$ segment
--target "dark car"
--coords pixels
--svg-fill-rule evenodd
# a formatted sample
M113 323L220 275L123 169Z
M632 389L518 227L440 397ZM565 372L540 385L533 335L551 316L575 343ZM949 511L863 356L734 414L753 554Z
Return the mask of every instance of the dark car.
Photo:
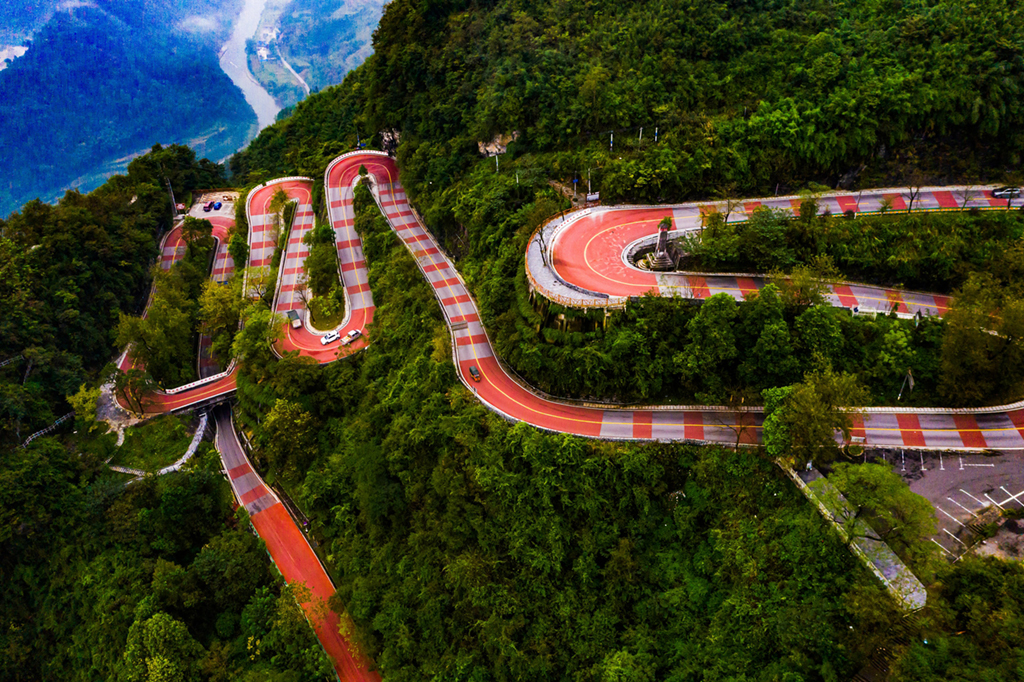
M471 376L475 382L481 382L481 375L479 371L476 366L469 366L469 372Z
M997 188L992 191L992 196L995 198L1005 198L1007 199L1020 197L1021 189L1017 187L1006 186Z
M203 211L206 212L210 212L214 207L215 202L211 201L210 201L203 206Z

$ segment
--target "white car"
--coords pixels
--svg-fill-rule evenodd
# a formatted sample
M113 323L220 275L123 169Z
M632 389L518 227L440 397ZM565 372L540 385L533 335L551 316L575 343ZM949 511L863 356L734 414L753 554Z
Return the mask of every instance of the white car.
M336 331L331 331L324 335L321 339L321 344L325 346L332 342L336 341L340 338L340 334Z
M342 345L348 345L355 340L359 338L362 334L361 330L355 329L347 333L341 341Z

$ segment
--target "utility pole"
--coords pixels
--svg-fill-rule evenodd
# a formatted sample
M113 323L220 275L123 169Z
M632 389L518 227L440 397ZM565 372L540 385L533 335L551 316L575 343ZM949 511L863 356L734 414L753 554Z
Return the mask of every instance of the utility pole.
M657 144L658 138L658 133L659 129L656 125L655 134L655 141Z
M610 135L610 153L613 149L614 139L614 135L613 131Z
M643 128L641 125L639 132L639 134L638 145L642 144L642 138Z
M589 196L592 192L591 187L591 170L592 169L588 168L588 198L589 200Z

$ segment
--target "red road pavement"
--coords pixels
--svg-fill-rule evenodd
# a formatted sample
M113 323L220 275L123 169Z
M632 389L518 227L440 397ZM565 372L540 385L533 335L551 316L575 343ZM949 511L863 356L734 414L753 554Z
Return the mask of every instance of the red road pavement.
M345 157L349 169L362 163L375 179L379 203L391 226L412 253L427 280L431 283L454 336L456 362L461 378L485 404L508 417L550 430L606 439L698 440L729 443L757 443L760 439L760 410L738 412L710 407L621 409L610 406L580 405L549 399L516 382L503 368L493 352L476 307L461 278L409 206L393 160L381 154L365 153ZM873 408L866 411L855 434L871 445L962 449L981 448L1024 449L1024 403L1000 408L967 410ZM668 209L636 209L616 211L579 224L571 239L560 236L555 249L575 249L573 258L551 259L568 270L562 274L590 278L578 280L587 288L615 295L640 293L649 289L654 275L629 268L622 262L623 247L654 229ZM862 195L860 207L873 210L883 197L892 201L899 195ZM910 293L895 299L883 293L884 300L906 308ZM914 305L944 309L946 302L934 298ZM738 278L735 285L738 292L753 290L757 285ZM942 200L936 193L917 200L925 207ZM837 292L837 297L855 298L858 292L851 287ZM475 365L482 375L479 383L473 380L468 368ZM992 199L979 191L980 200L991 204ZM831 196L828 201L841 206L839 199ZM860 294L867 300L878 294Z
M379 673L370 670L372 663L363 656L353 654L339 630L339 616L325 606L335 591L330 579L303 534L299 530L276 495L265 484L252 467L238 439L227 407L221 406L215 409L215 420L217 428L216 445L236 497L249 513L252 522L278 569L288 583L303 583L310 591L313 599L302 604L322 646L331 658L336 671L343 682L376 682L380 680Z

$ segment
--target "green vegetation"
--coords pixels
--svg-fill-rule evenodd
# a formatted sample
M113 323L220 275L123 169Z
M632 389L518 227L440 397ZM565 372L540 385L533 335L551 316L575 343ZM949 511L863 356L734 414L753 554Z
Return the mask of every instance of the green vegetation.
M1021 389L1018 216L890 216L854 221L760 214L736 244L712 235L713 256L796 273L741 303L720 295L701 305L647 297L612 315L565 310L529 297L522 263L527 237L566 202L547 182L588 175L606 202L745 197L818 182L921 182L923 177L1001 179L1020 164L1022 15L1004 0L831 4L809 0L745 3L540 3L390 2L375 39L376 54L338 87L308 98L230 163L239 183L254 184L285 173L321 177L326 164L370 131L400 132L396 150L408 193L465 275L499 353L532 383L556 394L647 402L706 400L744 406L768 398L772 452L677 445L607 443L544 433L490 414L457 379L450 357L450 340L431 289L362 186L356 190L356 219L377 304L370 348L351 359L322 366L309 358L271 353L282 322L269 311L281 248L271 268L247 273L255 297L240 331L209 289L204 325L240 360L237 413L257 444L256 463L304 508L339 589L332 605L352 615L355 638L391 680L839 680L851 678L878 646L890 646L895 605L766 454L821 460L828 430L849 425L841 408L852 402L892 402L908 368L918 380L910 404L999 400ZM5 676L89 678L281 679L322 675L322 662L287 593L277 594L257 542L241 530L228 530L224 483L204 470L123 488L95 477L114 447L107 435L61 447L49 438L0 462L0 575ZM900 680L1019 678L1019 567L969 560L941 570L910 646L894 652ZM821 284L837 270L887 283L929 282L959 297L948 322L856 317L820 304ZM928 518L887 470L839 466L833 475L873 528L914 562ZM87 369L110 357L112 321L129 307L107 297L94 359L49 388L55 406L67 395L88 406ZM499 167L478 157L476 142L518 131ZM159 196L159 171L121 198L121 211ZM324 251L312 264L323 296L337 290ZM28 267L13 269L3 301L19 302ZM5 251L4 267L32 253L27 239ZM137 396L147 377L128 373L119 386ZM126 290L142 300L145 258ZM242 264L242 220L231 249ZM17 392L19 368L0 375ZM316 187L312 204L322 212L323 188ZM197 309L200 281L186 297Z
M213 239L207 236L205 244L190 244L183 258L166 271L157 266L153 271L154 293L146 313L137 317L122 314L117 331L117 344L122 347L131 347L131 355L154 379L158 386L169 388L185 384L198 378L195 358L200 294L205 284L214 247Z
M155 471L176 461L184 455L192 439L190 425L194 431L195 424L189 424L188 420L171 415L163 415L141 425L127 428L123 444L117 448L116 453L109 463L149 471Z
M540 433L524 425L513 426L488 413L456 379L441 315L431 291L407 251L382 219L365 187L359 187L356 218L377 302L373 345L352 360L322 366L296 358L251 354L266 344L252 343L239 380L239 413L254 430L263 468L284 482L312 520L338 584L338 603L354 618L356 639L376 660L388 680L413 680L459 670L455 678L604 679L623 671L647 680L714 670L722 678L776 679L790 672L814 679L850 676L866 654L856 630L863 625L852 595L885 605L886 596L773 464L751 452L736 454L715 448L607 444ZM256 325L249 321L235 344L243 343Z
M312 314L312 324L317 329L332 329L339 324L345 315L345 302L344 291L340 278L334 230L328 224L322 224L306 233L302 240L309 248L309 253L304 262L304 279L299 282L308 285L308 293L304 288L301 293L308 308Z
M329 0L291 0L280 22L281 32L279 46L289 62L303 77L314 91L340 83L347 73L361 64L372 53L371 38L380 18L384 2L380 0L360 0L346 5L339 9L338 4Z
M1024 247L1020 244L1024 231L1024 215L1019 211L970 211L946 213L890 213L850 219L843 215L818 215L818 202L812 199L803 201L797 216L791 218L787 212L760 207L745 222L726 223L724 213L711 213L699 234L680 245L691 256L682 264L684 269L730 272L788 272L795 266L810 266L825 256L839 269L837 275L846 280L934 292L948 293L964 284L972 272L996 272L1006 280L1019 280L1024 274Z
M233 275L224 285L210 279L205 282L199 300L199 311L200 331L211 337L213 356L226 368L231 359L231 346L239 326L239 321L244 303L242 292L242 277Z
M827 368L806 375L804 381L794 385L764 390L765 406L765 417L763 425L763 443L767 455L800 469L807 463L828 464L837 454L836 432L841 432L844 444L849 442L854 414L849 408L864 405L865 391L850 374L838 374Z
M1024 618L1024 604L1019 587L1024 576L1024 567L1020 563L968 556L953 566L942 568L934 589L929 595L929 603L913 631L915 635L893 667L893 682L936 682L955 679L970 682L1020 679L1024 657L1024 642L1021 625Z
M68 188L95 189L112 173L123 172L130 159L159 142L190 143L210 158L220 159L235 151L254 131L255 117L240 92L219 67L217 52L226 23L197 19L224 13L229 17L236 6L235 0L124 0L120 2L71 7L53 13L52 19L32 37L30 50L0 73L0 118L6 123L0 130L0 163L6 170L0 189L0 216L4 216L36 196L52 202ZM171 179L175 192L184 197L190 188ZM155 176L156 184L166 192L165 176ZM14 7L26 12L22 2Z
M197 459L192 471L148 479L129 485L107 473L101 461L113 451L114 435L71 440L66 447L47 437L6 455L0 466L0 579L5 587L0 593L0 677L6 680L172 680L194 681L323 679L330 667L290 590L283 588L269 563L262 543L250 532L244 512L233 516L229 505L230 493L215 456Z
M89 195L70 192L55 207L35 201L0 222L0 332L0 361L14 360L0 369L0 447L7 449L70 410L64 396L75 394L82 384L93 379L121 351L114 343L119 316L139 311L144 306L150 267L157 254L157 236L171 225L170 205L162 180L169 177L176 187L186 189L224 182L217 165L197 160L193 151L181 146L156 147L148 154L132 161L125 176L115 176Z
M866 522L872 530L867 536L884 542L905 561L922 580L928 582L935 572L937 548L926 539L936 533L935 510L928 500L910 491L905 481L887 464L872 463L852 464L838 463L828 477L829 482L857 508L857 514L844 522L849 535L854 535L858 522Z

